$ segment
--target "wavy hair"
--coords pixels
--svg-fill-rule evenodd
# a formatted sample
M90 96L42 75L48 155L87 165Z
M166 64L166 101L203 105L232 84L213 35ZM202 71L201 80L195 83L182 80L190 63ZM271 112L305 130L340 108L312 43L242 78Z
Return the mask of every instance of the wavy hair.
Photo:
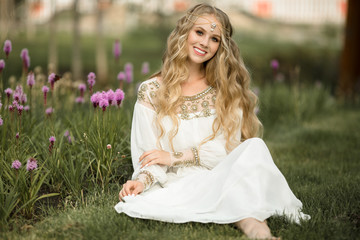
M179 19L175 28L168 37L166 50L163 56L163 64L161 70L152 76L161 77L161 85L158 91L156 102L157 114L156 124L160 131L158 143L165 133L162 123L162 119L166 116L170 117L173 123L173 127L168 136L173 151L174 149L172 141L178 131L179 123L176 112L182 101L181 96L181 83L185 82L189 76L187 64L188 55L186 45L188 35L194 24L199 16L212 15L216 17L220 24L221 40L216 54L209 60L203 63L205 70L207 83L216 89L216 97L215 108L217 113L212 127L214 133L201 143L214 139L217 134L222 131L226 140L226 149L229 151L236 147L240 142L253 137L260 136L262 126L255 113L255 108L257 104L257 96L250 90L250 76L240 55L239 48L232 38L233 30L229 18L224 12L217 8L206 4L198 4L188 11L186 15ZM237 132L241 127L241 139L237 139ZM242 117L240 114L239 108L243 111Z

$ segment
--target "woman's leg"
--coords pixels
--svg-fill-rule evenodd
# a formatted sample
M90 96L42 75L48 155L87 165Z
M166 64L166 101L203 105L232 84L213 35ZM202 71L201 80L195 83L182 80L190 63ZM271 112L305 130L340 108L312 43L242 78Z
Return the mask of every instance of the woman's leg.
M235 223L235 226L242 230L247 237L251 239L279 239L281 238L276 238L272 236L271 232L266 222L262 222L254 218L246 218Z

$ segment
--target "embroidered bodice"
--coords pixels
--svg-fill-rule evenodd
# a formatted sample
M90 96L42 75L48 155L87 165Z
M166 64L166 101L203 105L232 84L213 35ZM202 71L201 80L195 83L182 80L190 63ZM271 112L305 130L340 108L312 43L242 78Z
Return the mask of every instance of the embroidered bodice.
M182 96L181 98L182 102L180 106L176 111L179 117L183 120L189 120L194 118L207 117L214 115L214 111L211 109L215 109L216 91L213 87L210 86L198 94L191 96ZM161 85L154 78L154 80L142 83L140 87L138 93L138 101L142 104L155 111L156 111L156 103L157 91Z

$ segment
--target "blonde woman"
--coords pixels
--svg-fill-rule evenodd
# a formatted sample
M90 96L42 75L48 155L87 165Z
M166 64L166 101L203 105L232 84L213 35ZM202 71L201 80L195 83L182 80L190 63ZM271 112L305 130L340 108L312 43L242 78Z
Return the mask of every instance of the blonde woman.
M195 5L184 17L179 20L176 27L169 36L161 70L150 79L142 83L139 89L133 117L131 139L131 148L134 171L132 179L126 182L119 194L120 201L115 207L116 211L133 217L180 223L192 221L196 222L233 223L238 227L250 238L273 238L265 220L273 215L284 214L294 221L309 217L301 212L302 203L294 196L284 177L275 165L265 144L259 137L261 130L261 124L254 112L258 97L250 90L250 77L240 56L238 47L231 37L233 31L228 16L222 11L206 4Z

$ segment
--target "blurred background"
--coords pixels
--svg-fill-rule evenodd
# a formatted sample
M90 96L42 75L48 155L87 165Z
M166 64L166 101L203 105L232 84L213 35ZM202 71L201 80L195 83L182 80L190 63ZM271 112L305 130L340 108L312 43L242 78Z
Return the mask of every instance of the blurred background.
M290 84L298 77L303 84L314 84L328 88L335 96L339 90L341 58L346 36L345 28L349 4L359 5L356 0L347 1L343 0L221 0L217 1L163 0L1 0L0 37L1 43L10 38L13 44L13 54L9 57L6 70L9 81L4 80L4 84L9 86L21 76L21 62L19 54L23 48L28 48L31 61L30 70L47 74L54 72L73 81L85 81L88 72L96 72L99 87L117 85L117 73L123 70L125 63L131 63L134 67L134 82L144 81L149 75L140 74L144 62L150 65L150 74L160 69L161 58L166 46L166 38L174 27L178 18L184 15L189 8L197 3L206 2L220 8L228 14L235 29L234 37L238 44L256 85L261 85L278 81ZM350 95L356 98L359 86L359 77L352 81ZM120 45L120 57L114 56L114 45L117 40Z

